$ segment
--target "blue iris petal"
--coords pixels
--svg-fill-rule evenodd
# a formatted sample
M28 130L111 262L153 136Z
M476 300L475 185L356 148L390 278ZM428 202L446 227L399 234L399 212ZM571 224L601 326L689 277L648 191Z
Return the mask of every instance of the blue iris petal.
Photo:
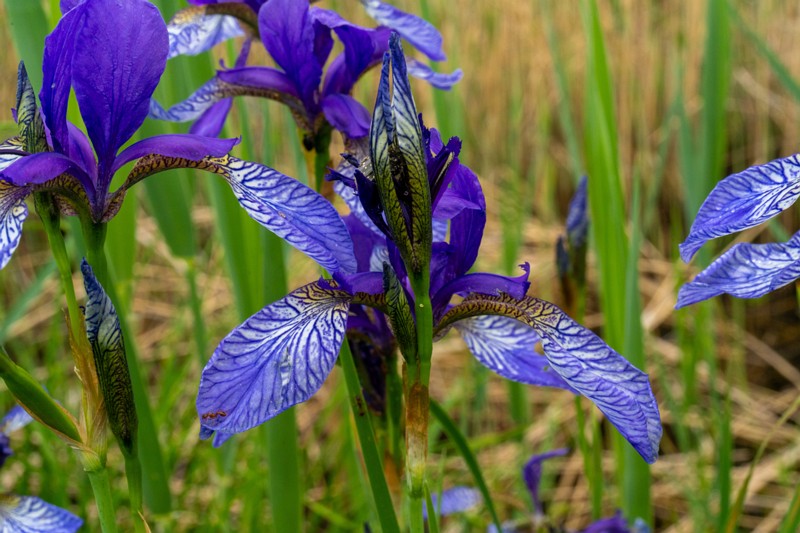
M432 493L431 498L435 514L439 517L467 511L478 506L482 501L482 497L480 491L470 487L458 486L444 490L441 494L441 500L438 494ZM423 501L423 517L427 520L428 516L427 505Z
M28 210L25 199L29 192L29 187L17 187L5 181L0 181L0 269L5 267L19 244L22 232L22 226L28 214Z
M208 429L230 433L245 431L277 415L293 405L307 400L318 390L332 369L343 341L350 298L346 292L324 288L318 283L312 283L296 290L252 316L223 339L203 371L197 402L197 409L203 426Z
M567 215L566 224L567 233L570 245L574 247L580 247L585 243L587 238L589 221L588 221L587 198L587 177L583 176L570 202Z
M243 31L234 17L223 15L207 15L199 11L189 10L182 10L167 25L169 36L169 50L168 59L180 55L197 55L210 49L222 42L243 35Z
M539 488L542 472L542 462L553 457L566 455L568 452L568 448L562 448L539 454L533 455L524 465L522 473L524 481L531 497L534 508L538 513L542 513L543 509L541 501L539 497Z
M752 167L736 174L729 176L717 184L702 205L685 242L680 245L681 258L687 263L698 249L708 240L752 227L767 221L792 205L800 195L800 161L797 154L789 157L775 160L765 164Z
M557 387L575 392L560 375L551 369L547 358L535 352L535 347L541 340L532 328L512 318L500 316L485 315L459 321L454 326L461 334L470 350L479 362L501 376L510 380L533 385Z
M361 0L368 15L381 24L395 31L431 59L435 61L444 61L446 57L442 49L442 38L440 33L433 25L417 16L404 12L387 3L376 0Z
M65 510L50 504L36 497L30 496L1 495L0 500L0 529L5 533L72 533L76 531L82 526L83 522L80 518Z
M725 293L741 298L754 298L762 296L800 278L800 231L785 243L758 244L742 243L735 245L718 258L713 263L680 289L676 308L687 306L710 298Z

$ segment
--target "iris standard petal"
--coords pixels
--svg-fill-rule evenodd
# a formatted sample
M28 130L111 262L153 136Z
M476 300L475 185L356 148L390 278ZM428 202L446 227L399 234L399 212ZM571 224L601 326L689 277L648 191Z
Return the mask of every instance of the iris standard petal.
M370 121L370 114L364 106L350 96L342 94L332 94L325 97L322 101L322 109L326 119L335 129L350 137L355 138L364 137L369 133Z
M318 390L333 368L344 337L350 296L342 291L322 288L319 283L312 283L296 290L252 316L223 339L203 371L197 402L197 409L203 426L209 429L232 433L245 431L277 415L293 405L307 400Z
M222 42L245 34L234 17L226 15L208 15L200 9L184 9L176 13L167 26L169 45L168 59L180 55L197 55L210 49Z
M679 246L682 259L687 262L704 243L711 239L755 226L772 218L793 204L800 195L800 156L795 155L752 167L727 177L717 184L703 203L685 241Z
M443 61L447 58L442 49L442 38L440 33L433 25L421 18L402 11L387 3L376 0L360 0L368 15L381 24L395 31L428 57L435 61Z
M28 187L18 187L0 180L0 269L5 267L19 244L22 232L22 225L28 214L28 208L25 202L25 198L30 192Z
M30 496L0 495L0 530L4 533L72 533L76 531L82 526L83 522L80 518L65 510L48 503L36 497Z
M478 178L473 171L460 163L451 170L454 174L451 182L453 191L466 200L478 205L480 209L465 209L453 218L451 222L450 241L455 250L453 261L452 271L457 275L465 274L473 265L477 258L486 222L486 202Z
M157 8L145 0L129 0L122 2L111 0L93 0L68 13L83 11L82 23L77 26L72 76L74 90L88 133L96 152L100 170L98 186L105 193L112 176L108 173L118 150L142 124L148 113L149 102L165 68L168 45L166 26Z
M462 302L452 307L436 325L435 333L439 334L458 320L481 315L498 315L514 318L532 327L542 340L543 349L551 367L574 389L594 402L610 421L648 463L656 461L662 431L658 406L652 391L647 374L636 368L593 333L573 320L554 304L532 297L515 299L506 295L498 296L471 295Z
M66 152L69 145L69 138L67 122L67 110L72 81L73 67L73 58L76 46L77 34L83 22L86 10L84 4L80 4L75 8L68 11L60 20L55 28L45 39L43 63L43 80L40 92L40 102L46 125L50 133L54 150L58 152Z
M136 159L152 154L168 157L182 158L193 161L199 161L208 156L213 157L221 157L229 153L232 148L238 143L238 139L219 139L191 134L164 134L147 138L137 142L123 150L115 160L111 172L115 172L125 164Z
M740 243L732 247L718 258L713 263L680 289L676 308L684 307L710 298L725 293L741 298L755 298L760 297L793 281L800 277L800 231L785 243L776 243L760 244Z
M542 513L543 509L539 495L539 489L542 472L542 462L553 457L566 455L568 452L568 448L562 448L539 454L533 455L525 464L522 471L522 476L532 500L534 508L538 513Z
M267 50L275 61L293 82L306 108L315 116L317 109L313 94L318 90L322 75L322 66L319 62L315 53L315 32L312 19L309 12L309 0L268 0L259 11L259 26L260 36Z
M458 321L454 326L461 334L469 349L479 362L502 377L515 381L532 385L556 387L575 392L558 373L551 369L548 359L536 352L535 347L541 340L532 328L512 318L485 315Z
M467 511L476 507L483 502L480 491L474 488L463 486L457 486L442 491L441 495L435 493L431 493L431 502L434 508L435 515L439 517ZM423 501L423 516L427 521L428 515L427 505Z
M97 174L97 163L89 140L86 136L84 132L69 122L68 127L69 140L68 153L69 158L78 164L90 177L96 184Z
M409 75L427 82L435 88L443 90L449 90L463 78L463 72L460 68L450 73L442 73L436 72L426 64L412 59L407 59L407 66Z

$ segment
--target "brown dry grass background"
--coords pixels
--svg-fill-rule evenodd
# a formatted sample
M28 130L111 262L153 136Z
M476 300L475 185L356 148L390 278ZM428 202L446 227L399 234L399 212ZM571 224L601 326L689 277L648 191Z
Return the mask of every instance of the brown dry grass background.
M462 0L458 2L431 1L431 16L444 33L449 66L462 66L466 76L451 97L463 108L463 130L443 132L465 139L461 160L473 167L486 185L491 220L483 246L482 267L498 268L502 236L498 213L510 202L522 201L526 215L520 259L531 261L534 293L558 301L553 264L553 247L573 185L564 136L556 111L558 95L539 2ZM628 185L635 176L642 180L645 194L658 185L651 227L646 227L640 263L648 368L658 390L668 386L679 397L681 348L675 333L674 301L677 287L692 271L676 261L674 217L681 216L681 184L674 141L662 162L658 148L678 125L666 121L666 110L680 89L691 121L695 121L702 104L699 95L705 25L706 2L619 0L599 1L613 78L623 177ZM800 324L793 287L746 307L746 332L729 320L730 306L718 315L719 353L728 371L712 384L701 367L701 390L730 390L734 443L734 487L738 489L755 450L800 391ZM798 151L798 103L781 87L763 58L735 26L732 30L733 74L726 108L729 129L727 163L731 170ZM574 436L575 417L572 396L538 389L530 392L535 422L520 441L501 437L510 426L505 385L492 377L489 382L486 415L473 432L489 436L476 441L480 462L503 510L527 508L528 502L517 497L518 472L509 468L534 451L557 446ZM181 262L173 260L144 208L140 208L134 308L141 352L154 365L178 354L191 355L190 319ZM662 404L665 432L661 458L653 467L653 493L658 531L695 531L688 513L687 495L714 480L712 436L702 437L697 455L677 452L672 415ZM750 485L742 528L759 532L774 531L788 508L792 487L800 481L800 421L796 415L793 422L775 431ZM788 1L735 2L744 19L765 39L796 79L800 79L800 4ZM576 1L550 3L570 91L570 106L578 125L583 122L585 43ZM230 289L224 273L220 247L209 243L200 278L213 343L236 323ZM588 522L589 508L580 455L550 465L563 473L547 496L552 512L569 527L580 527ZM460 341L450 340L438 346L431 393L448 404L471 403L472 378L452 379L471 364ZM59 295L55 278L47 282L31 313L15 324L10 334L42 343L58 310L51 302ZM43 236L27 234L5 277L24 288L46 255ZM16 61L6 23L0 23L0 73L0 108L14 105ZM336 388L335 378L298 414L309 461L323 454L314 425L317 413ZM470 483L463 462L453 456L444 460L442 472L451 483ZM701 433L711 425L702 404L684 421ZM206 204L194 214L202 235L212 235L212 213ZM298 260L290 286L312 279L314 269ZM419 85L418 102L426 116L434 117L431 93ZM525 195L508 198L505 184L522 177ZM603 328L593 299L587 321L591 327ZM661 163L666 167L663 184L654 184L651 177ZM790 214L783 218L786 228L798 228L798 216ZM603 463L610 480L615 468L610 452ZM199 491L186 499L202 502L210 496ZM744 233L740 239L758 239L762 229ZM399 6L418 12L417 2L401 1ZM612 512L613 492L606 500ZM336 6L351 14L349 6Z

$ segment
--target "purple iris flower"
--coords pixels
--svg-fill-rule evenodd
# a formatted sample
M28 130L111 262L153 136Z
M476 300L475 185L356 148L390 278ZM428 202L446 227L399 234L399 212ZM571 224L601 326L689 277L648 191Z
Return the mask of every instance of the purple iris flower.
M27 210L24 200L31 193L46 191L54 195L65 214L76 214L94 223L104 223L116 214L127 190L139 181L160 171L184 167L208 171L224 177L249 215L330 270L354 271L355 263L346 228L333 207L324 198L302 184L271 169L226 155L237 142L191 134L157 135L122 148L145 121L153 93L164 70L169 48L167 29L156 7L145 1L84 0L80 2L61 2L66 12L46 41L43 65L43 87L40 94L41 114L36 108L35 96L22 68L20 72L20 86L16 116L22 134L0 144L0 265L4 267L17 245ZM70 91L74 91L89 138L67 121L67 108ZM123 185L113 193L108 190L115 174L124 164L137 161Z
M404 69L402 51L398 39L391 39L391 52L384 56L384 70L377 100L382 114L377 113L370 137L386 135L380 127L393 128L403 158L409 152L422 155L432 206L433 231L429 271L435 335L439 338L455 326L478 361L503 377L528 384L554 386L580 393L590 398L648 462L656 460L661 431L658 408L647 377L595 335L548 302L528 296L528 265L520 277L509 277L488 273L469 273L477 257L486 219L486 203L476 175L459 161L460 141L454 137L444 144L437 132L420 125ZM387 310L387 272L397 277L407 300L414 308L408 273L381 207L374 181L368 176L374 164L356 154L347 157L361 168L337 173L339 189L363 228L357 232L348 224L357 242L370 243L371 249L357 251L359 271L355 274L335 273L333 280L322 280L303 286L255 314L224 338L203 371L197 403L204 437L216 431L225 435L245 431L310 398L318 390L332 369L344 339L351 305L366 305L383 312ZM417 205L398 190L398 209L412 218L426 215L407 211ZM388 116L413 118L409 120L387 120ZM544 356L534 350L541 342ZM454 305L454 297L464 299Z
M724 179L717 184L703 203L685 241L680 246L681 258L687 262L710 239L734 233L763 223L790 207L800 197L800 156L794 155L749 168ZM725 293L742 298L760 297L800 278L800 231L784 243L751 244L747 243L736 244L715 260L692 281L680 288L676 309Z
M76 531L82 526L83 522L80 518L69 512L46 502L34 496L19 496L11 494L0 494L0 530L14 532L72 533ZM0 424L0 467L11 453L9 443L8 434L21 428L34 420L20 405L15 405L2 420Z
M376 0L362 1L368 13L383 25L372 29L350 23L333 11L310 6L308 0L255 0L227 2L194 1L204 7L193 7L178 13L170 24L170 57L181 54L197 54L228 38L242 34L241 25L248 29L246 33L258 36L279 68L244 65L250 44L246 45L234 69L222 70L187 99L165 110L154 100L150 115L159 119L180 122L197 120L191 130L217 136L231 106L231 97L239 95L260 96L280 101L289 107L298 126L304 132L306 149L314 148L314 139L332 127L350 137L362 137L368 135L370 124L369 111L350 95L356 82L366 70L380 63L391 32L394 28L431 59L444 60L441 35L433 26L421 19ZM410 72L439 88L448 89L462 77L461 70L448 74L438 74L422 63L414 61L409 64ZM344 50L329 62L333 42L332 31L344 45ZM225 13L236 7L238 19ZM251 10L246 18L240 13L246 5Z

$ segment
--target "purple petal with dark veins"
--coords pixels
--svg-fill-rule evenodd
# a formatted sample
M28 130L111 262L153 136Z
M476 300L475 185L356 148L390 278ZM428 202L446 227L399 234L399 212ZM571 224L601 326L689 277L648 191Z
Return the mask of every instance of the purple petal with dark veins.
M192 10L184 10L177 13L167 26L169 45L168 59L180 55L197 55L204 52L225 41L243 35L243 31L234 17L225 15L206 15L200 12Z
M86 174L79 164L71 159L61 154L53 152L43 152L29 155L17 160L1 171L0 175L14 185L21 186L45 183L63 173L69 173L80 181L90 198L94 198L94 184L90 176Z
M112 173L116 171L127 163L150 154L155 154L170 157L175 157L198 161L208 156L215 157L221 157L227 154L240 141L236 139L220 139L190 134L163 134L144 139L133 144L121 152L114 162Z
M800 195L800 161L798 154L789 157L775 160L762 165L753 166L741 172L729 176L718 183L703 203L685 241L679 246L682 259L687 262L705 242L711 239L732 233L758 225L774 217L793 204Z
M45 123L50 133L54 151L66 153L69 145L69 138L67 118L67 111L73 72L73 58L76 47L77 34L83 23L86 10L84 5L80 5L75 9L71 9L62 17L53 31L46 37L43 61L43 81L39 96Z
M353 244L346 227L336 210L325 198L298 181L267 167L250 162L229 158L225 176L241 205L251 217L306 254L330 272L356 272L356 262L353 250Z
M463 72L460 68L450 73L443 73L435 72L432 68L425 64L412 59L407 59L408 74L414 77L425 81L435 88L443 90L449 90L463 78Z
M472 353L480 363L504 378L531 385L555 387L575 392L550 366L548 360L542 355L536 352L535 347L541 340L532 328L512 318L493 315L484 315L455 322L454 326L460 333Z
M217 137L224 127L225 122L234 102L232 98L227 98L214 104L201 115L189 128L189 133L209 137Z
M185 122L194 120L198 118L210 108L224 99L225 97L222 91L219 78L215 76L190 95L186 100L175 104L167 109L165 109L154 99L150 100L148 117L156 119L173 122Z
M322 101L322 109L326 119L335 129L353 138L364 137L369 133L370 121L370 114L364 106L350 96L342 94L333 94L325 97Z
M321 288L316 282L296 290L252 316L223 339L203 371L197 401L197 409L203 426L208 429L230 433L242 432L274 417L295 404L306 401L319 389L333 367L343 340L350 298L345 292Z
M431 502L434 508L435 515L440 517L467 511L476 507L481 504L483 500L480 491L474 488L462 486L457 486L442 491L441 495L435 493L431 493ZM426 521L428 518L427 503L423 502L423 516Z
M507 294L515 298L523 298L530 286L528 279L530 269L529 264L525 263L520 265L524 273L517 277L505 276L489 273L472 273L460 276L445 285L432 296L432 305L435 316L439 315L445 308L455 294L477 293L491 295Z
M649 464L656 460L662 431L658 406L652 392L647 374L636 368L596 335L573 320L556 306L541 300L529 299L536 302L532 309L533 327L542 339L545 355L553 368L574 389L594 402L610 421Z
M315 31L309 11L309 0L268 0L259 11L259 29L261 38L267 50L275 61L293 82L299 95L311 115L316 115L317 110L313 95L319 88L322 75L322 66L317 59L315 52Z
M740 243L730 248L690 282L680 288L676 308L684 307L710 298L725 293L741 298L757 298L788 284L800 277L800 231L785 243L776 243L760 244Z
M83 520L68 511L48 503L36 497L30 496L19 496L7 494L0 496L0 524L3 532L18 533L52 532L65 533L74 533L82 526Z
M95 0L86 3L80 8L85 13L82 24L77 28L76 47L73 63L73 87L89 137L92 141L98 159L98 190L105 193L112 177L110 170L117 152L141 125L148 113L149 102L165 68L168 45L166 26L157 8L145 0L129 0L122 2L111 0Z
M440 33L433 25L421 18L402 11L387 3L376 0L361 0L368 15L384 26L390 28L398 33L429 58L435 61L443 61L447 58L442 49L442 38Z
M28 187L18 187L0 179L0 270L6 266L17 247L20 241L23 223L29 214L25 199L30 192Z

